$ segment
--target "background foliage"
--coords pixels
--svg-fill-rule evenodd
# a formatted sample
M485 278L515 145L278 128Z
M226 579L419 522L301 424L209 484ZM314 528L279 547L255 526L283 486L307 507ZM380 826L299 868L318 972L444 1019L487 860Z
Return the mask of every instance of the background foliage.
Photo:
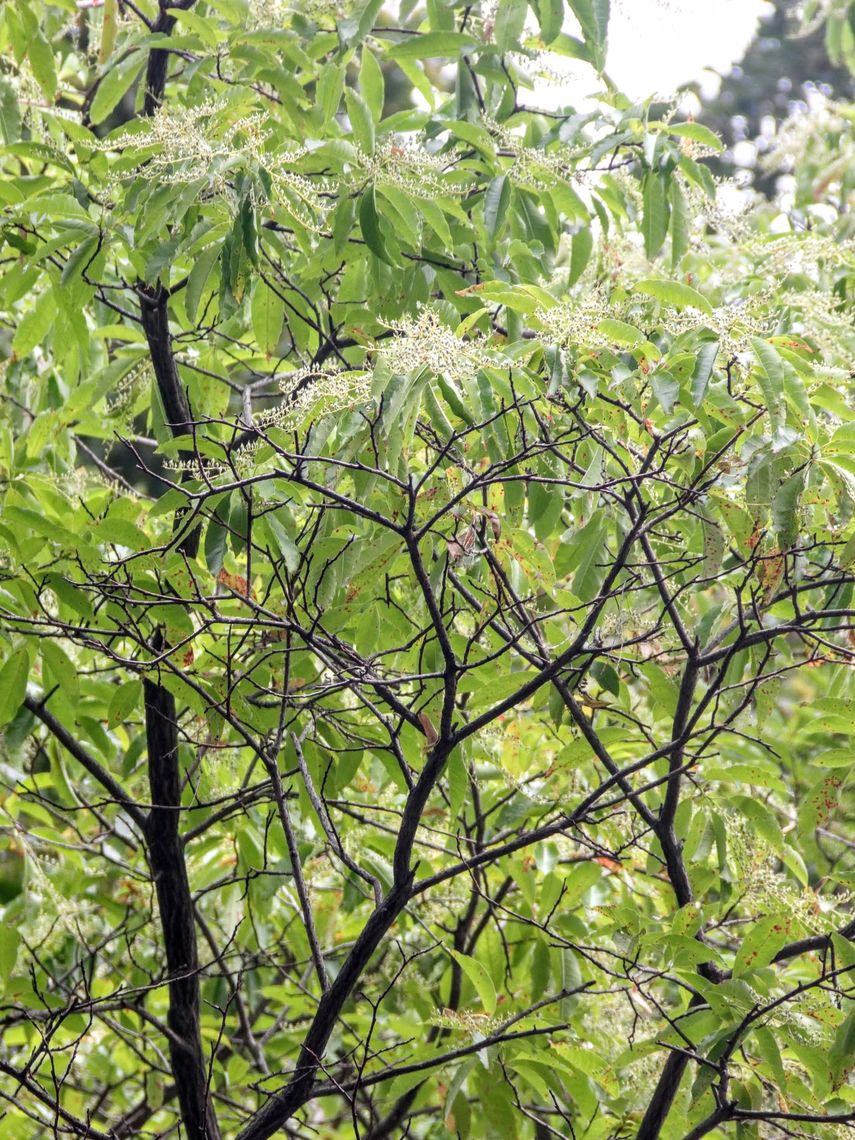
M227 0L86 4L8 1L0 10L2 477L0 1089L3 1136L394 1137L845 1136L855 1121L851 808L855 549L850 105L784 127L773 162L795 167L791 210L726 192L709 171L720 144L710 128L627 101L605 77L608 0L503 0L497 5L342 4ZM569 61L589 71L592 95L583 107L542 107L540 77ZM852 13L827 4L829 40L842 63L852 58Z

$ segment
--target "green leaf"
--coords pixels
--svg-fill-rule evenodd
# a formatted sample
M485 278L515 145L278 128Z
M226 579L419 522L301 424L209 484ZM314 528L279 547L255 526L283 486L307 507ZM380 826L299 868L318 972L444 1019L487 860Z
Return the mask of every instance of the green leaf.
M698 122L683 122L685 123L669 124L667 129L669 133L678 137L687 138L720 153L723 148L723 144L719 137L709 128Z
M372 29L383 5L384 0L365 0L361 7L357 7L349 16L339 21L338 26L338 32L340 44L342 51L357 48Z
M361 56L361 63L359 75L359 81L360 93L375 123L379 123L382 117L385 99L385 83L382 70L373 52L363 46Z
M10 655L0 669L0 727L7 724L15 716L24 700L30 665L28 652L23 648L19 648Z
M370 156L374 154L375 146L375 136L374 119L370 108L361 95L351 88L346 88L344 93L347 110L350 121L354 139L359 147L366 155Z
M427 32L409 36L392 47L387 53L388 58L395 60L407 60L437 58L457 58L464 50L480 47L478 40L467 34L456 32Z
M778 542L782 550L787 550L795 544L798 537L799 529L798 507L804 488L805 476L802 470L792 475L781 484L772 501L772 520L778 536Z
M52 103L56 95L57 89L57 76L53 49L41 32L37 32L29 44L28 55L33 73L47 100Z
M594 244L593 234L590 226L583 226L572 236L571 257L568 278L568 287L572 287L580 278L584 272L592 256Z
M4 983L8 981L14 970L21 941L21 935L14 927L5 923L0 926L0 978Z
M847 1002L850 1008L843 1022L836 1031L828 1057L829 1067L834 1089L839 1088L855 1063L855 1006L851 1002Z
M712 305L703 295L693 288L682 283L674 281L661 279L646 279L635 283L635 289L660 301L679 309L694 308L707 315L712 315L713 311Z
M128 520L114 516L100 522L92 529L92 538L99 543L122 546L126 547L132 550L144 550L150 546L149 536L140 528Z
M268 512L263 517L263 521L269 532L275 546L282 558L288 573L295 573L299 568L302 558L300 551L284 524L280 521L275 512Z
M196 256L187 281L184 299L186 314L191 323L195 322L200 302L212 270L222 251L222 244L214 243L205 248Z
M475 988L485 1012L491 1017L495 1012L497 997L494 985L491 978L483 964L476 959L461 953L451 948L448 952L458 963L465 974Z
M773 959L778 950L790 939L787 921L782 917L774 916L757 920L741 944L734 963L734 976L739 977L768 965Z
M13 144L19 141L21 129L21 117L16 94L9 81L5 76L0 76L0 136L5 144Z
M82 242L70 255L63 268L60 279L61 286L68 286L81 277L99 246L99 239L95 237L89 237Z
M382 235L376 205L375 191L373 184L368 184L360 196L358 216L363 239L371 252L382 261L393 265L386 248Z
M217 28L213 21L202 16L198 12L182 7L170 7L166 10L190 31L194 33L204 45L208 49L215 52L225 37Z
M269 357L276 352L282 333L285 307L283 298L263 280L258 280L254 291L251 306L251 316L254 335L262 352Z
M784 381L783 364L775 348L759 338L751 337L751 344L760 365L757 377L769 415L771 427L775 430L783 423L785 410L783 401L784 389Z
M12 343L13 350L18 357L27 357L36 346L42 343L55 322L56 314L56 305L52 292L44 291L37 297L35 305L21 319L15 332Z
M671 245L671 261L672 269L676 269L689 247L690 222L686 200L677 178L671 178L669 182L669 190Z
M101 78L89 109L90 120L96 125L102 123L110 114L138 77L146 60L145 54L134 48L125 59L108 69Z
M564 17L564 7L563 0L536 0L536 10L542 39L545 45L549 46L561 33Z
M642 188L643 200L642 233L644 238L645 254L649 259L653 259L663 245L667 235L670 216L670 206L668 200L668 185L665 176L650 170L644 177Z
M501 229L510 200L512 187L506 175L499 175L490 182L485 192L484 201L484 220L487 231L491 237L495 238Z
M702 571L705 577L715 578L720 572L726 549L724 534L713 518L703 514L702 518L703 534L703 547L704 559Z
M499 0L494 26L494 39L499 50L503 52L519 48L528 7L528 0Z
M600 71L605 67L608 28L610 12L610 0L569 0L569 6L579 21L586 44L591 49L593 65Z
M321 69L316 86L316 104L320 108L322 125L326 126L337 112L342 98L346 68L343 64L329 62Z
M597 330L615 343L632 347L636 347L644 343L646 339L643 333L638 329L626 322L611 318L604 318L597 326Z
M208 524L205 534L204 549L205 563L211 573L216 576L222 568L227 548L228 531L226 526L213 519Z
M707 391L708 386L719 351L719 342L715 340L702 342L697 351L696 362L692 375L691 390L691 398L696 409L703 404Z
M40 651L44 662L50 674L50 680L52 684L58 684L66 695L72 697L78 693L78 674L75 666L58 642L46 640L41 643Z
M109 703L107 723L110 729L123 725L133 711L141 709L142 705L142 685L139 680L125 682L116 687L115 691Z
M144 278L149 284L154 284L161 278L168 280L169 275L168 271L175 257L179 242L179 238L175 236L170 239L159 243L153 251L146 262L144 270Z

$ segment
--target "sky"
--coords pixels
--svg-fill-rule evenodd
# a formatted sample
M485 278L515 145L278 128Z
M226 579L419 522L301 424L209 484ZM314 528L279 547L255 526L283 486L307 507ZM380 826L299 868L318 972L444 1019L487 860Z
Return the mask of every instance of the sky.
M703 81L705 69L726 73L732 65L740 60L758 27L762 13L771 6L764 0L612 0L607 71L620 89L633 98L644 98L653 94L668 96L681 84L695 80ZM715 90L715 82L708 73L708 80Z

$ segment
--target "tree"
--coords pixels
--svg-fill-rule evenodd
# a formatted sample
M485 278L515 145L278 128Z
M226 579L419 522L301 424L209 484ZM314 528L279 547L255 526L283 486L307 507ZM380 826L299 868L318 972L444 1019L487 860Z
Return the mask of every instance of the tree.
M2 557L3 895L0 1081L4 1136L386 1137L840 1136L855 1122L852 887L851 772L855 478L846 176L835 163L853 123L846 107L825 150L816 132L810 182L787 229L769 205L733 213L704 163L719 144L706 126L653 117L603 81L587 106L544 113L528 75L561 56L603 70L608 0L500 0L498 7L405 4L392 20L376 0L354 6L230 0L106 0L101 7L8 0L0 12L2 134ZM412 107L385 114L385 82L416 92Z
M739 141L750 140L761 158L761 168L753 173L753 185L770 196L774 195L776 179L762 168L762 157L771 144L769 120L773 120L775 132L819 94L851 100L852 78L843 58L842 30L839 17L829 23L816 18L804 23L798 19L805 6L789 0L774 0L773 10L764 19L758 33L738 66L723 79L720 91L714 98L705 101L699 119L722 137L729 148ZM732 152L727 150L722 157L722 168L733 174Z

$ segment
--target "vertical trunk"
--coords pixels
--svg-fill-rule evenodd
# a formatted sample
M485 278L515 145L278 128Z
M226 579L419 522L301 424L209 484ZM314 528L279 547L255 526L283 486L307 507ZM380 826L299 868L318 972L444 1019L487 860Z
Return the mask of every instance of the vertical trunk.
M157 894L169 980L169 1008L167 1022L170 1030L169 1049L182 1119L188 1140L219 1140L219 1131L210 1101L207 1068L200 1035L200 998L198 972L199 967L192 900L179 830L180 808L180 786L176 710L173 695L159 684L144 681L149 780L152 804L145 828L149 859Z

